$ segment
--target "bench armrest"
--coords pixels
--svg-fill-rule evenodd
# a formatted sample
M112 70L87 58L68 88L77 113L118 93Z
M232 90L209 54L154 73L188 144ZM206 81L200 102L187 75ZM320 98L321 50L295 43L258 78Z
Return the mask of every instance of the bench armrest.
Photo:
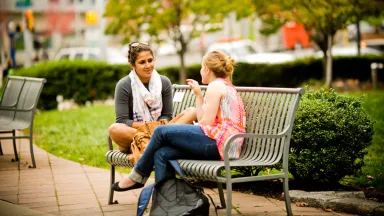
M1 105L0 107L4 107L6 108L11 107L15 107L17 105L17 101L14 102L14 103L10 105L6 105L6 107L5 105Z
M229 137L225 143L225 146L223 150L224 160L226 161L228 160L229 162L229 158L228 153L232 143L235 139L240 138L262 138L260 139L267 138L275 138L275 139L284 137L285 136L286 136L290 128L291 127L287 127L285 130L278 134L255 134L249 133L239 134L235 134Z
M0 106L0 112L1 110L5 111L9 111L22 112L28 112L33 110L33 106L32 108L24 109L12 108L10 107Z

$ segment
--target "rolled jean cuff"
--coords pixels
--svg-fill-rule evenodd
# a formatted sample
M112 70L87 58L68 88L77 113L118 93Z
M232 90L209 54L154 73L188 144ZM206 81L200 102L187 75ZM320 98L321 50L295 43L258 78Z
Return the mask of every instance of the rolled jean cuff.
M137 171L133 168L129 174L129 178L136 182L143 184L145 184L148 179L148 177L144 177Z

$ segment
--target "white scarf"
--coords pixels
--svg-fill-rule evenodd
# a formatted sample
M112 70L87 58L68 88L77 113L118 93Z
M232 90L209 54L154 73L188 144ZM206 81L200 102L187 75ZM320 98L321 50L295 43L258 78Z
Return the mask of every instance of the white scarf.
M132 69L129 75L131 81L131 85L133 100L133 120L137 122L150 121L156 121L161 114L162 108L162 84L160 76L156 70L154 69L150 77L148 90L144 85L139 78L134 70Z

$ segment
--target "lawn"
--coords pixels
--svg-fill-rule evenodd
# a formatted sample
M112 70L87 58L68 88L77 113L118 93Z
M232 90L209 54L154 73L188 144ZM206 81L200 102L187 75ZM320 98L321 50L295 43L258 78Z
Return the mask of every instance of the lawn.
M114 122L114 106L94 106L92 107L84 107L67 111L48 111L37 114L35 120L34 131L36 144L51 153L58 156L74 161L92 166L104 168L110 167L104 160L104 154L108 151L107 140L107 130L110 124ZM348 95L355 97L359 97L365 94L363 105L373 120L375 120L374 128L375 132L372 145L368 149L368 153L365 159L366 165L363 169L363 174L361 178L356 180L358 184L377 186L384 187L384 178L383 174L384 170L384 112L382 112L384 105L384 91L370 91L368 92L360 92L348 93ZM373 180L367 181L366 175L374 176Z
M77 162L86 164L92 166L104 168L108 168L109 166L104 159L104 154L108 151L107 138L107 130L110 124L115 121L114 106L94 106L92 107L82 107L78 109L59 111L56 110L43 112L36 115L34 123L34 141L38 146L55 155L61 157Z
M358 179L356 183L368 186L374 186L380 188L384 188L384 127L384 114L383 110L384 106L384 91L370 91L368 92L358 92L348 93L347 95L355 97L364 97L363 102L363 106L366 110L370 116L375 122L374 127L374 134L373 138L372 145L368 147L368 154L364 157L365 165L362 170L364 174ZM371 176L374 178L370 180L366 177Z

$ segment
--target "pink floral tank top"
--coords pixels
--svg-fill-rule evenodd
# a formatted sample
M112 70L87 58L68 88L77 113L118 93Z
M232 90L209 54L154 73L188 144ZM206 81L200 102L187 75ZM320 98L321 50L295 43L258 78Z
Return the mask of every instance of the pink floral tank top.
M218 150L222 160L224 160L223 150L225 142L230 136L234 134L245 133L246 120L246 116L243 102L241 98L234 87L233 84L226 79L218 78L213 82L223 82L227 87L227 92L225 96L221 99L217 115L213 124L213 125L204 126L200 125L205 134L212 139L215 139L217 144ZM244 138L239 138L232 142L229 152L229 159L238 159L240 155L242 145ZM206 102L204 98L204 100L203 110Z

